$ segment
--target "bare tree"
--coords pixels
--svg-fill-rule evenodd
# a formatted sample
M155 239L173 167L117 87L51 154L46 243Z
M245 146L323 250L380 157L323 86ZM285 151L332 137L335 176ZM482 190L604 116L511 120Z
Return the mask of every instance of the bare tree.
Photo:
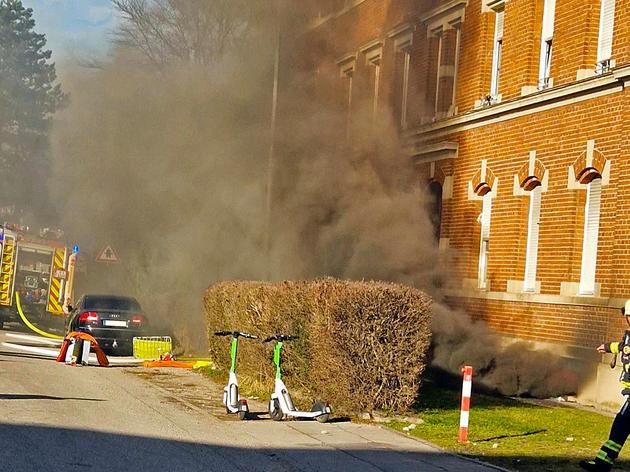
M203 65L209 65L222 57L233 46L250 32L254 21L263 11L261 7L264 2L259 0L111 0L124 20L118 31L117 42L122 45L138 49L154 64L159 66L175 61L191 62Z

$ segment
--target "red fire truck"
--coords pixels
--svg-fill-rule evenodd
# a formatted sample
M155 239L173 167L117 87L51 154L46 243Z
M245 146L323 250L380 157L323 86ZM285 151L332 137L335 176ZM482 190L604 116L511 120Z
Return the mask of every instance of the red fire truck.
M60 230L46 228L34 236L27 226L6 223L0 227L0 329L6 321L19 320L15 294L19 293L23 310L28 316L45 325L62 325L65 307L72 298L73 279L76 266L78 247L71 248L64 245L60 240L63 234Z

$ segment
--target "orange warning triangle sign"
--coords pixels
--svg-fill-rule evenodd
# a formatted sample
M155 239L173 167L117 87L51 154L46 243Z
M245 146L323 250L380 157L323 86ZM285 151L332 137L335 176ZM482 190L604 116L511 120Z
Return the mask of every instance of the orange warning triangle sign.
M96 259L97 262L117 263L121 262L117 254L111 245L106 245L99 253L98 257Z

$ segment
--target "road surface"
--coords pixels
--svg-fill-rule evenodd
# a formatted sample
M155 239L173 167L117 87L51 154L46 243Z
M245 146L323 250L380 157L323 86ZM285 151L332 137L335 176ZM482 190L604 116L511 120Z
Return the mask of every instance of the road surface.
M323 424L305 421L273 422L261 413L259 420L239 422L224 414L219 406L221 388L202 376L190 371L116 367L108 368L67 366L2 344L7 341L15 344L16 338L7 338L7 331L0 331L0 468L3 472L50 471L272 471L334 471L357 472L450 471L483 472L497 469L448 454L436 448L378 426L340 422Z

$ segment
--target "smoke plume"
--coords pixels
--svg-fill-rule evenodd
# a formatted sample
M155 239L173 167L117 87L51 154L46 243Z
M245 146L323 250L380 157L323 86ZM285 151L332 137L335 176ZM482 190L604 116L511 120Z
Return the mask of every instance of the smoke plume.
M448 276L440 270L440 257L427 209L432 203L418 180L409 158L401 151L395 127L385 118L375 127L368 103L358 103L354 121L355 142L351 145L345 141L346 114L315 100L311 89L301 86L309 80L297 73L285 77L273 158L271 224L267 226L267 187L273 71L273 29L263 25L244 46L226 55L211 66L179 61L156 68L139 60L136 51L119 48L101 69L74 70L64 85L71 97L68 108L57 117L53 131L55 198L68 230L91 251L106 242L116 246L123 261L120 267L99 268L85 275L84 291L111 291L138 296L147 311L161 319L192 347L201 347L204 335L201 313L201 292L211 283L225 279L306 278L327 275L352 279L379 279L415 285L439 297L435 282ZM481 324L471 322L466 315L436 303L434 326L435 364L456 372L464 362L476 364L486 382L509 394L545 394L565 392L567 383L558 384L563 366L550 362L551 354L501 348L499 339ZM266 251L267 229L270 236L270 256Z

